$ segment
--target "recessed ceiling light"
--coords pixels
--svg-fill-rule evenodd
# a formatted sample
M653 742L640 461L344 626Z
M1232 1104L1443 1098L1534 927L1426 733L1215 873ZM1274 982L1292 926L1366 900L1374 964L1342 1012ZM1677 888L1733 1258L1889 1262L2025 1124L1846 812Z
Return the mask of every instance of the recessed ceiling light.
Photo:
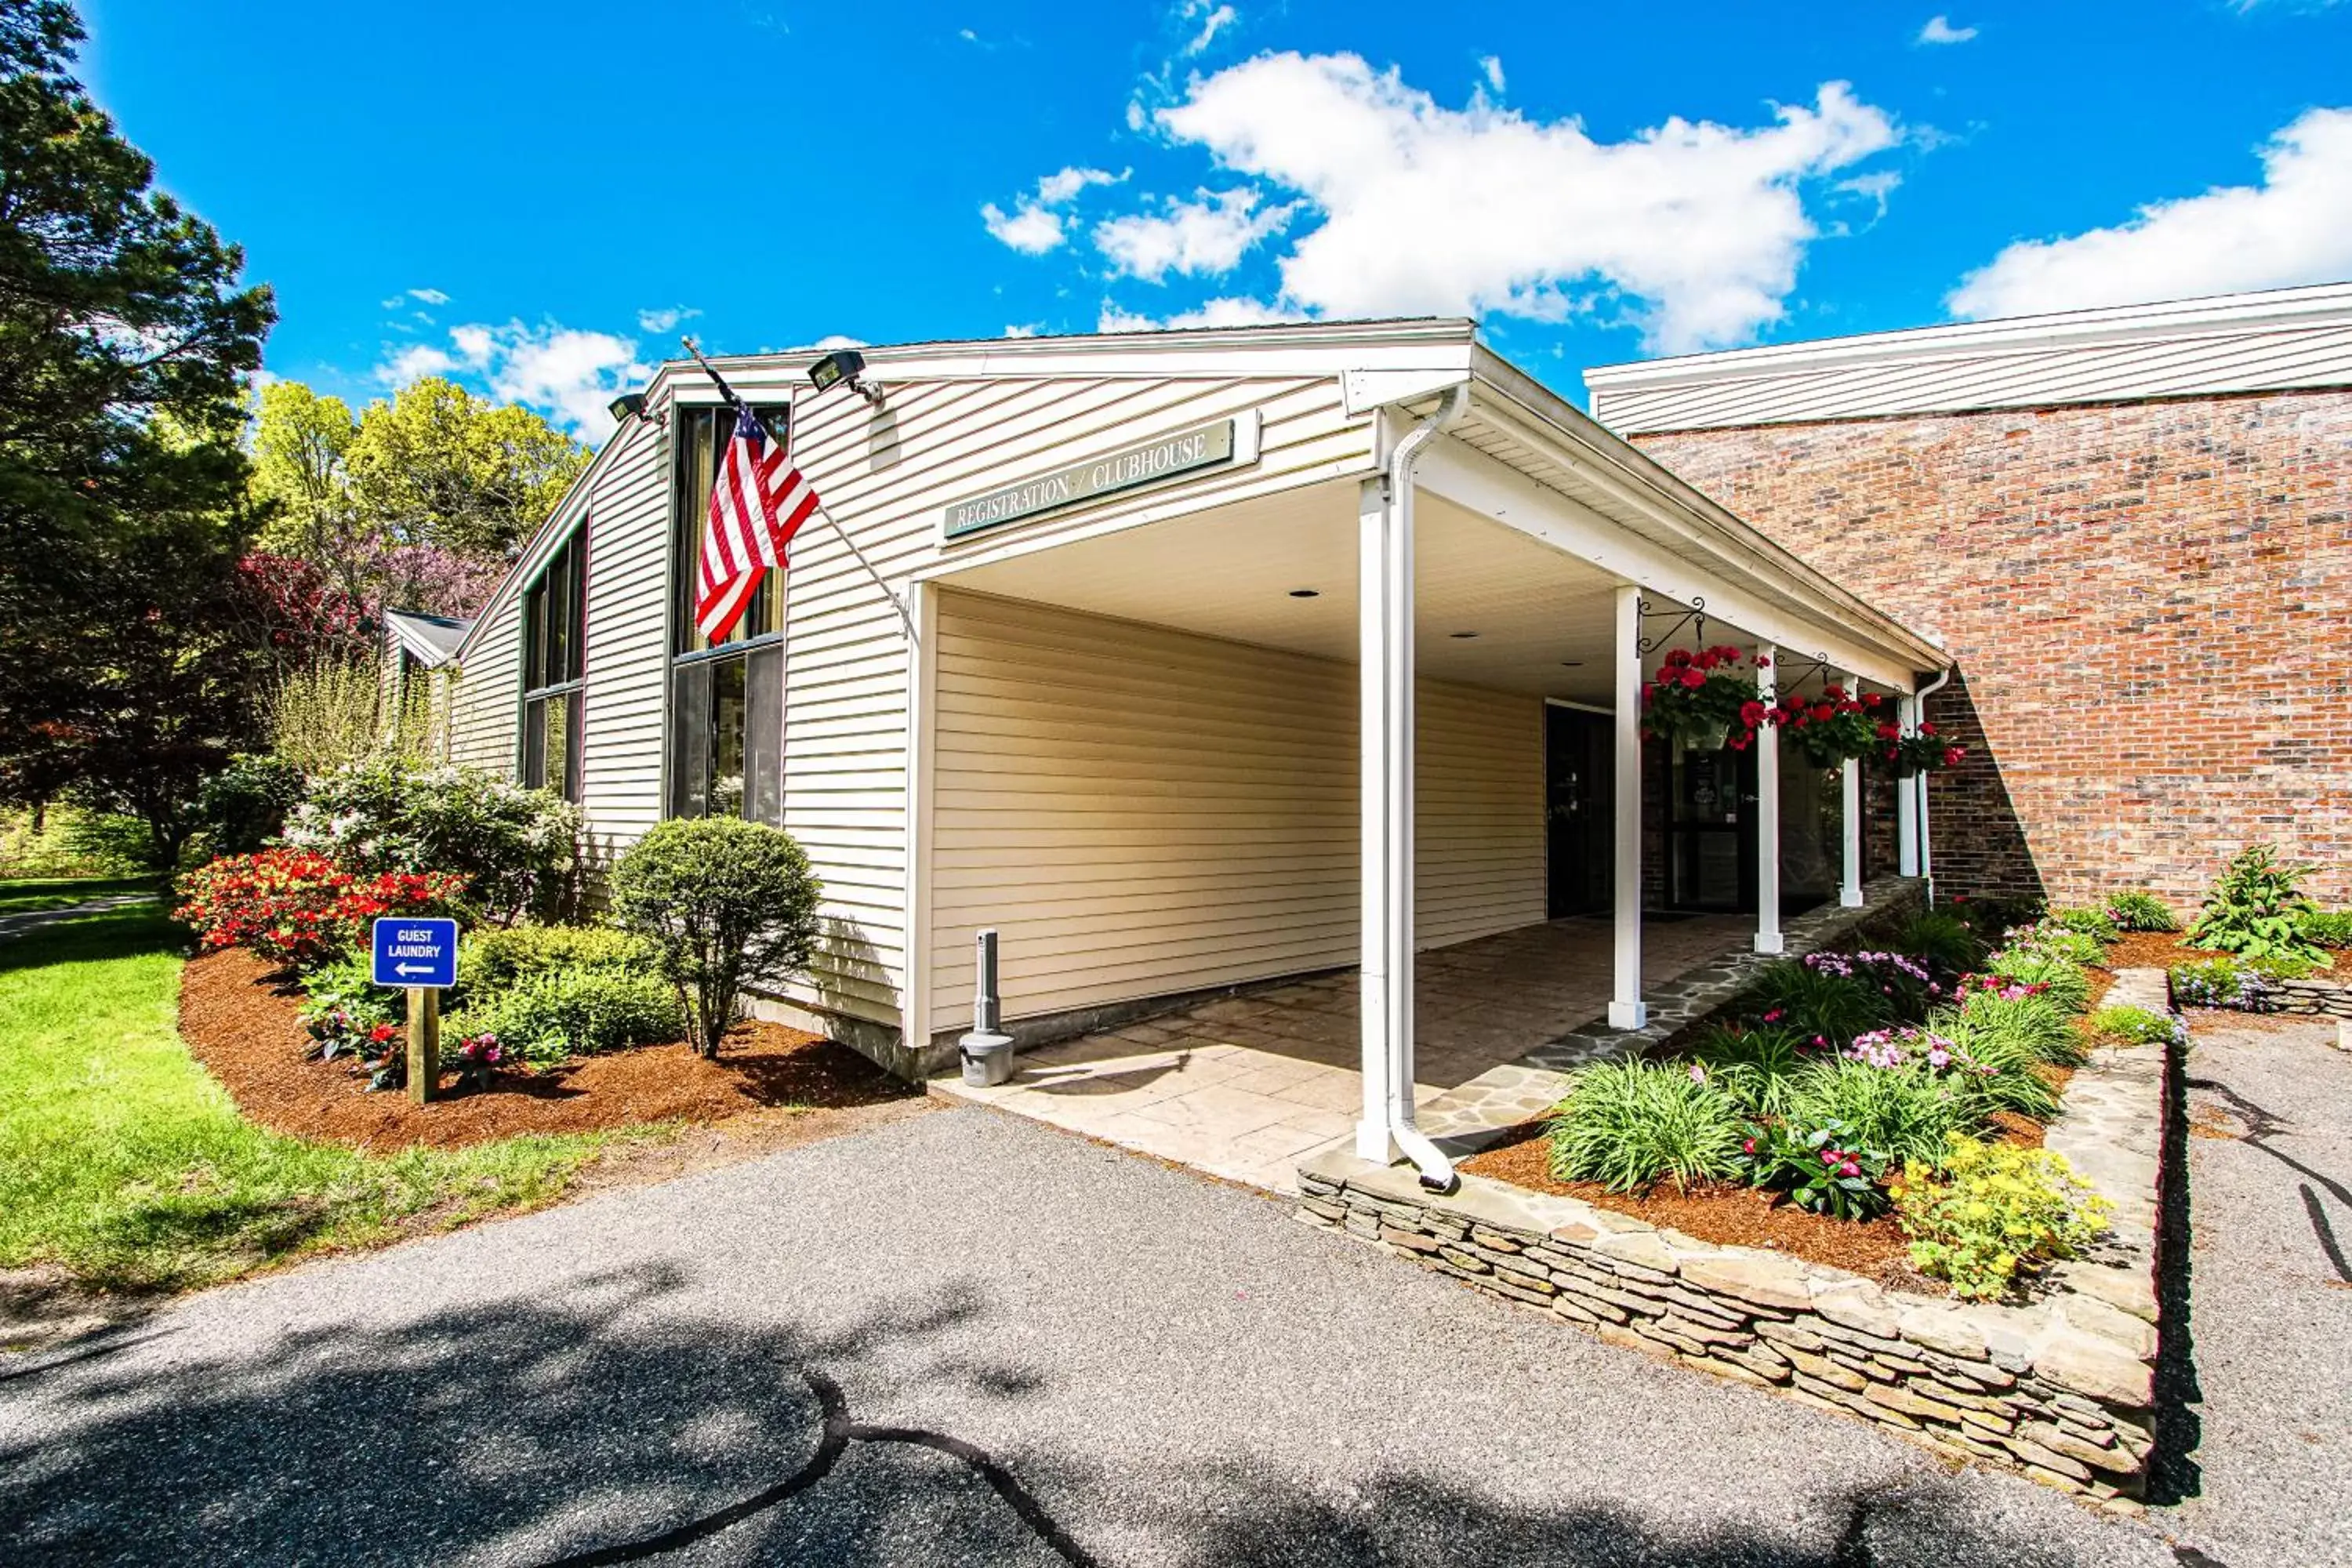
M1585 662L1580 660L1561 660L1560 663L1563 668L1581 668Z
M1474 639L1481 634L1475 631L1456 631L1449 634L1452 638L1458 639Z
M1319 591L1309 588L1299 588L1289 591L1288 596L1297 599L1310 599L1319 596Z

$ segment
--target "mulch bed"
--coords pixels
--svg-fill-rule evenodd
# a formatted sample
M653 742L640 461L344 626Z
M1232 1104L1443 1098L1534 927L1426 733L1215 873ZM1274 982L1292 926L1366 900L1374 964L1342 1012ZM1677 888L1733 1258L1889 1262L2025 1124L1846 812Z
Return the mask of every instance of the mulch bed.
M367 1092L349 1063L305 1060L312 1043L299 1016L299 999L266 962L240 949L195 957L184 968L180 1002L180 1029L193 1054L225 1086L247 1118L277 1132L381 1151L423 1144L450 1147L521 1135L590 1131L652 1122L718 1123L761 1111L793 1111L793 1135L761 1137L763 1148L851 1130L835 1112L877 1110L856 1120L868 1123L922 1107L921 1090L907 1086L849 1048L803 1031L761 1022L738 1026L715 1060L706 1060L682 1041L617 1051L534 1072L502 1072L488 1089L460 1092L445 1074L442 1100L420 1107L401 1092Z
M1483 1152L1460 1164L1463 1171L1550 1195L1570 1197L1712 1243L1780 1250L1808 1260L1844 1269L1894 1287L1943 1294L1945 1286L1918 1275L1907 1262L1907 1240L1891 1215L1854 1223L1815 1215L1764 1192L1740 1185L1703 1184L1685 1194L1664 1183L1647 1194L1609 1192L1596 1183L1562 1183L1549 1175L1540 1128L1532 1126L1518 1131L1511 1141Z
M2236 958L2234 954L2215 950L2198 949L2189 944L2183 933L2125 932L2108 950L2108 968L2153 967L2168 969L2176 964ZM2322 966L2313 972L2315 978L2347 978L2340 963L2347 954L2326 953Z

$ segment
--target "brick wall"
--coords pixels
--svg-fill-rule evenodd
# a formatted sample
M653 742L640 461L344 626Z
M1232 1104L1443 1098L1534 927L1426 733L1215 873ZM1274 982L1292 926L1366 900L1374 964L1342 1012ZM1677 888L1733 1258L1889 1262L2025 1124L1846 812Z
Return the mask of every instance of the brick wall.
M1915 629L1942 637L1960 673L1930 704L1929 717L1972 747L1967 766L1931 784L1934 857L1939 889L1954 892L2042 893L2066 902L2120 887L2147 886L2187 910L2227 855L2250 840L2271 839L2321 867L2312 888L2329 903L2352 903L2352 390L1644 435L1635 442L1688 481Z

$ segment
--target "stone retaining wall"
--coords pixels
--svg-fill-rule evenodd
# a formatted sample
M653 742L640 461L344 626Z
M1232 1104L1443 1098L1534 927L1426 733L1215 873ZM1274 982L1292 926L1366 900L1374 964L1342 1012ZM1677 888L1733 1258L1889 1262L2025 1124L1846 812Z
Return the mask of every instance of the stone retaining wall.
M2216 1005L2251 1012L2323 1016L2352 1019L2352 988L2337 982L2311 978L2289 979L2260 977L2257 994Z
M1369 1240L1487 1291L1634 1349L1892 1427L1953 1458L1985 1459L2105 1501L2137 1496L2154 1438L2153 1375L2158 1346L2155 1243L2167 1054L2158 1046L2099 1049L2068 1086L2066 1113L2046 1136L2117 1209L2097 1255L2059 1266L2026 1304L1983 1304L1885 1289L1862 1277L1768 1249L1713 1245L1584 1203L1469 1175L1446 1197L1422 1192L1410 1167L1380 1167L1338 1149L1300 1168L1301 1219ZM2162 973L2127 971L2110 1000L2162 1006Z

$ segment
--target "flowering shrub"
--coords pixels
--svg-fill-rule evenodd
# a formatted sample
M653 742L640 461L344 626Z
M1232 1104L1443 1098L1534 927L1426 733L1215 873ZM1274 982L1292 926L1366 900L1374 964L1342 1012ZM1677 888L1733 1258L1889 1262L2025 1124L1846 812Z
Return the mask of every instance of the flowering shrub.
M1939 1073L1957 1068L1975 1069L1966 1052L1948 1037L1927 1028L1908 1027L1876 1031L1860 1036L1842 1053L1846 1058L1885 1068L1914 1067Z
M1818 973L1834 975L1876 990L1885 1001L1885 1010L1897 1018L1918 1018L1929 1004L1945 996L1946 989L1922 963L1906 954L1883 951L1865 951L1852 952L1816 952L1802 961Z
M1892 1188L1899 1223L1911 1239L1911 1260L1926 1273L1947 1279L1962 1298L1990 1299L2006 1293L2019 1273L2035 1271L2049 1261L2073 1256L2097 1236L2113 1206L2080 1181L2063 1157L2051 1151L1988 1143L1955 1134L1938 1175L1922 1162L1909 1163Z
M2273 988L2258 967L2221 958L2176 965L2168 972L2171 993L2176 1005L2231 1008L2258 1013L2271 1011Z
M2034 942L2020 941L2005 946L1988 960L1987 970L1989 976L2008 985L2022 986L2031 994L2045 995L2069 1014L2080 1013L2089 1005L2091 980L2078 961L2068 954Z
M495 1073L505 1058L505 1051L495 1032L486 1031L466 1036L458 1041L451 1058L457 1073L460 1087L469 1090L480 1090L490 1087Z
M1859 1145L1850 1127L1831 1119L1809 1127L1785 1121L1751 1128L1741 1144L1753 1186L1782 1191L1801 1208L1842 1219L1860 1220L1885 1211L1889 1202L1880 1184L1889 1163L1887 1156Z
M442 873L394 873L357 879L323 855L297 849L272 849L251 855L221 858L185 875L178 885L182 900L173 917L195 928L201 947L210 950L240 945L273 961L308 966L338 957L363 941L368 923L376 917L426 913L447 905L463 888L463 879Z
M1727 733L1734 747L1744 749L1769 711L1759 698L1757 682L1739 649L1718 646L1692 652L1675 648L1665 653L1659 673L1642 686L1643 731L1659 739L1681 737L1702 745L1721 743Z
M289 818L283 837L286 845L323 854L359 874L445 872L462 879L465 901L478 918L506 924L525 915L551 913L569 901L574 888L580 821L579 809L548 791L527 789L483 770L465 767L412 769L394 761L376 761L313 778L306 799Z
M177 888L181 900L173 917L195 929L201 948L208 951L241 945L274 961L300 963L331 955L338 943L328 916L352 879L330 858L315 853L281 849L220 858L181 877Z

